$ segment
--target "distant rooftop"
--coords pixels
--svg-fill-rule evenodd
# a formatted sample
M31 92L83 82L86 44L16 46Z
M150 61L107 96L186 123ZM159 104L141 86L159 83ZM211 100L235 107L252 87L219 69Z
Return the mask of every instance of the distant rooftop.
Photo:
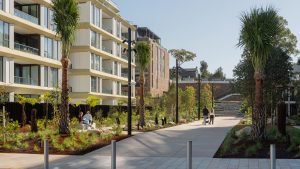
M151 39L160 41L160 37L157 35L152 31L148 28L146 27L138 27L137 30L137 38L144 38L146 37Z

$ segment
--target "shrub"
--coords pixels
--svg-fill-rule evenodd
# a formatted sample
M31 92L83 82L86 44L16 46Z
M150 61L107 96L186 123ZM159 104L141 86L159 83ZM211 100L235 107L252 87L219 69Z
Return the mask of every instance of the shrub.
M249 157L254 155L254 153L255 155L258 149L256 145L251 145L253 146L250 146L246 149L245 154L245 155Z
M296 128L292 127L288 127L287 130L287 132L290 138L290 146L288 147L288 151L290 152L295 151L299 151L298 145L299 147L300 143L300 130Z
M38 145L34 144L33 150L36 152L39 152L40 151L40 147Z

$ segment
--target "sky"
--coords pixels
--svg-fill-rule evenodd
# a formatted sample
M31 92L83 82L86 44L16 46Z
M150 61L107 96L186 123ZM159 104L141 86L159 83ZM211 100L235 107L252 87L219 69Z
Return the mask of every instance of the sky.
M246 12L255 7L260 7L273 6L288 22L288 26L292 32L296 35L299 40L300 36L300 0L113 0L119 7L121 16L133 24L143 27L148 27L160 37L162 45L168 49L184 49L189 50L197 54L197 58L192 61L183 64L182 67L200 67L200 60L205 60L208 64L208 68L210 72L214 72L217 68L221 66L227 78L232 78L233 74L232 71L239 61L241 57L242 49L236 46L238 42L241 26L240 17L242 12ZM175 65L175 61L172 57L170 60L170 68ZM293 60L297 61L297 56L293 56ZM297 46L300 50L300 43L298 42Z

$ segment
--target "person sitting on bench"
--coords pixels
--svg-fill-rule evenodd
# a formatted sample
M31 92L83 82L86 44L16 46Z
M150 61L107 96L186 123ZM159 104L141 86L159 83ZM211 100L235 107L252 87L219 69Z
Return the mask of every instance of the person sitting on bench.
M88 110L87 113L83 116L82 121L82 123L90 126L92 125L92 116L90 112Z

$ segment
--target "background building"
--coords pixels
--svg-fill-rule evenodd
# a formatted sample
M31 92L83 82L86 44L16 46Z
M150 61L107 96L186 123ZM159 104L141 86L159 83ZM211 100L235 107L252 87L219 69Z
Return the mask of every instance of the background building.
M28 97L37 97L61 85L61 43L56 35L55 29L55 25L52 20L53 14L51 1L41 0L42 1L24 0L0 0L0 85L5 87L9 94L10 101L14 101L15 94L22 94ZM128 28L132 27L132 39L135 40L135 27L131 25L119 15L119 9L111 0L87 0L85 1L79 1L80 19L79 27L76 33L76 40L72 49L70 58L71 62L69 81L71 102L85 101L88 96L93 95L102 99L102 104L109 105L116 105L118 100L127 98L127 93L122 91L122 86L126 88L128 80L127 55L121 51L129 46L121 42L128 37ZM134 80L135 65L134 53L132 61L132 79ZM132 96L135 96L135 88L133 85L132 90Z
M153 96L160 96L164 93L162 92L168 91L169 87L169 55L168 50L161 45L161 39L147 27L138 27L137 30L137 40L140 41L146 42L150 45L151 49L151 60L148 68L145 73L145 93L149 93ZM137 69L136 74L137 87L136 91L138 95L139 92L139 82L138 84L139 78L139 72Z

